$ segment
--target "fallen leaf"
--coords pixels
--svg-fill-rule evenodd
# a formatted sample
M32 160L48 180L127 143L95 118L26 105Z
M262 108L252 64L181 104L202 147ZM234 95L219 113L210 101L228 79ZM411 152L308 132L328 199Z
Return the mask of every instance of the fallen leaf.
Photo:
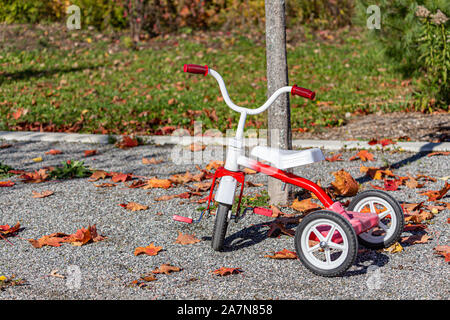
M311 201L311 198L306 198L308 199L301 200L295 199L290 207L296 210L304 213L308 213L315 210L322 208L321 206Z
M67 278L65 276L58 273L60 271L57 269L53 270L52 270L49 275L50 276L63 279Z
M49 176L47 173L47 169L41 169L38 171L33 172L35 173L25 173L20 176L20 177L24 183L39 183L43 182L47 180Z
M402 251L403 249L403 248L399 242L395 242L395 243L390 246L390 247L383 249L383 251L391 253L397 253Z
M401 243L404 243L412 245L416 244L420 244L427 243L430 238L432 237L425 234L423 235L413 235L401 238Z
M178 272L182 270L181 268L173 266L169 264L163 264L158 268L157 268L151 272L155 274L159 274L163 273L167 275L168 275L173 272Z
M131 174L119 173L114 173L111 178L112 181L116 183L121 182L125 182L131 180L132 178Z
M47 155L53 155L62 154L62 151L54 149L52 149L44 153Z
M143 189L158 188L162 188L167 189L171 187L172 186L172 182L170 180L166 179L161 179L153 178L149 180L148 180L144 186L142 187Z
M374 159L374 155L370 153L366 150L361 150L355 155L349 158L349 161L351 161L355 160L359 158L360 160L364 162L369 161L373 161Z
M325 158L325 160L329 162L344 161L342 158L342 154L340 153L338 154L336 154L331 157Z
M95 187L104 188L108 188L117 186L116 184L108 183L103 183L96 185L94 184Z
M340 170L332 173L335 177L335 181L331 183L336 193L336 194L344 196L353 196L357 194L359 188L358 184L352 176L347 172L343 169Z
M137 256L141 254L145 254L150 256L154 256L158 254L158 252L162 250L162 247L158 246L154 246L154 245L153 241L149 246L145 247L137 247L134 252L134 255Z
M213 161L210 161L206 167L206 170L211 171L209 170L216 169L216 171L219 167L223 167L224 163L223 161L211 160Z
M218 269L210 272L212 272L214 274L221 276L225 276L233 274L238 274L244 272L239 268L232 268L222 267Z
M42 157L38 157L31 159L35 162L42 162L43 161Z
M84 156L87 157L92 156L97 154L97 150L85 150L84 152Z
M49 190L45 190L45 191L38 193L40 192L32 191L33 197L34 198L44 198L54 194L54 192Z
M18 221L15 226L11 227L8 224L4 225L0 225L0 235L4 237L8 237L13 235L20 230L20 224Z
M94 182L94 181L98 181L100 179L104 179L108 177L108 173L106 171L100 170L95 170L90 177L89 181Z
M15 183L11 181L0 181L0 187L10 187L14 186Z
M288 249L283 249L282 251L274 252L274 254L272 255L264 255L264 257L275 259L297 259L297 255L295 252L287 250Z
M434 249L436 254L444 256L445 260L445 262L450 262L450 246L448 245L439 245L441 246L436 246Z
M195 152L202 151L206 148L206 145L199 143L191 143L189 147L189 149L191 152Z
M185 234L180 233L182 232L178 232L178 236L175 242L175 243L185 245L197 243L201 241L201 240L196 238L195 235Z
M428 201L434 201L442 199L450 189L450 184L447 182L446 182L444 187L440 190L436 191L431 191L420 193L420 195L424 195L428 197Z
M450 152L445 152L441 151L439 152L433 152L428 154L427 157L430 157L440 155L450 155Z
M126 204L118 204L126 209L132 211L137 211L146 210L150 207L146 205L142 205L135 202L130 202Z
M122 140L116 144L117 147L123 149L127 149L135 147L139 145L139 142L137 138L132 137L125 135L122 138Z
M147 164L145 165L152 164L158 164L164 161L160 159L158 160L155 158L150 158L150 159L143 157L142 160L142 164Z

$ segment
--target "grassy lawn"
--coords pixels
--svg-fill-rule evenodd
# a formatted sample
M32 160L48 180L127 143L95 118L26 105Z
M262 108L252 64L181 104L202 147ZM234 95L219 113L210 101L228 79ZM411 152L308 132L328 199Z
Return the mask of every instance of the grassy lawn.
M119 134L128 133L149 134L162 133L158 129L169 126L192 128L193 121L203 121L205 128L225 129L236 125L238 116L221 101L219 89L213 78L182 73L184 63L207 64L223 75L232 100L239 105L253 107L261 105L266 100L265 57L264 43L253 38L218 32L168 36L147 41L139 52L127 49L119 35L102 35L89 30L71 32L49 27L50 32L44 27L31 31L32 37L23 31L28 26L12 26L10 30L10 41L6 40L0 53L0 130L34 130L109 133ZM304 39L288 43L289 82L317 91L316 101L310 102L302 98L291 99L292 115L292 127L296 130L318 130L326 126L338 126L344 123L346 113L370 113L380 111L386 112L403 110L411 106L414 81L403 81L393 66L385 62L379 50L369 46L359 31L343 31L328 40ZM249 127L264 127L266 113L250 120Z

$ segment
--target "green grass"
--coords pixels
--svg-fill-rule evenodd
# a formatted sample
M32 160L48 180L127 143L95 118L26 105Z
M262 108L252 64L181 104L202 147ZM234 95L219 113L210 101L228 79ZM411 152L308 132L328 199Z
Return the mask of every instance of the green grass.
M42 123L44 130L59 131L71 130L86 133L98 133L121 134L126 133L153 134L159 128L166 126L193 128L193 121L202 121L204 130L211 128L225 130L231 122L235 128L239 115L230 110L219 98L220 93L214 78L182 73L184 63L207 64L223 75L232 99L236 104L248 107L257 107L266 101L265 58L265 47L251 39L235 35L212 37L206 35L171 36L164 39L155 39L143 50L133 51L122 46L120 50L108 53L114 41L103 38L97 40L87 30L71 36L71 41L80 43L77 47L73 45L57 46L43 36L35 47L24 49L10 46L0 52L0 130L38 130ZM290 45L288 54L289 74L290 83L309 88L317 92L316 102L309 102L302 98L291 98L292 116L292 127L313 129L344 124L346 112L372 113L381 110L385 112L403 110L411 105L411 87L401 85L402 80L393 65L389 65L378 51L368 46L363 37L353 32L344 32L334 41L328 42L308 40ZM265 127L266 113L252 118L247 127ZM15 120L12 113L20 108L27 109L27 113ZM217 112L218 122L207 115L204 109Z

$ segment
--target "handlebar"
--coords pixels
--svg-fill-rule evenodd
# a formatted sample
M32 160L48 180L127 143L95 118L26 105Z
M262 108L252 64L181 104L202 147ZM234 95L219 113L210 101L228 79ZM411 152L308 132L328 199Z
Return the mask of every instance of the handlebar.
M203 74L205 77L208 73L208 66L206 65L204 66L192 64L185 64L184 67L184 72L186 72L196 74Z
M315 96L315 92L305 88L299 87L296 85L295 84L292 88L291 93L294 97L296 95L312 100L314 100Z
M232 109L237 112L252 115L258 114L263 112L277 99L279 95L290 92L293 96L297 95L314 101L315 96L315 92L311 91L311 90L299 87L296 85L283 87L278 89L263 105L258 108L252 109L240 107L233 103L230 98L223 79L220 74L215 71L216 70L211 69L206 65L204 66L192 64L184 64L184 72L192 73L197 74L202 74L205 76L209 74L215 78L218 83L223 97L226 104Z

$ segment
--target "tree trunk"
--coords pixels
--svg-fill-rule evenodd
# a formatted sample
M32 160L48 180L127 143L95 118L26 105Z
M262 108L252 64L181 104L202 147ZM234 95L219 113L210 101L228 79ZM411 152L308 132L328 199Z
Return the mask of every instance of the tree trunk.
M267 68L268 90L268 96L270 96L279 88L288 85L288 72L286 46L286 30L285 7L285 0L265 0L266 30L266 46ZM292 149L292 136L290 118L289 94L287 93L280 96L277 100L268 110L268 145L275 148L286 149ZM277 204L286 205L291 195L290 186L288 184L283 192L282 188L282 181L269 177L268 190L271 204Z

